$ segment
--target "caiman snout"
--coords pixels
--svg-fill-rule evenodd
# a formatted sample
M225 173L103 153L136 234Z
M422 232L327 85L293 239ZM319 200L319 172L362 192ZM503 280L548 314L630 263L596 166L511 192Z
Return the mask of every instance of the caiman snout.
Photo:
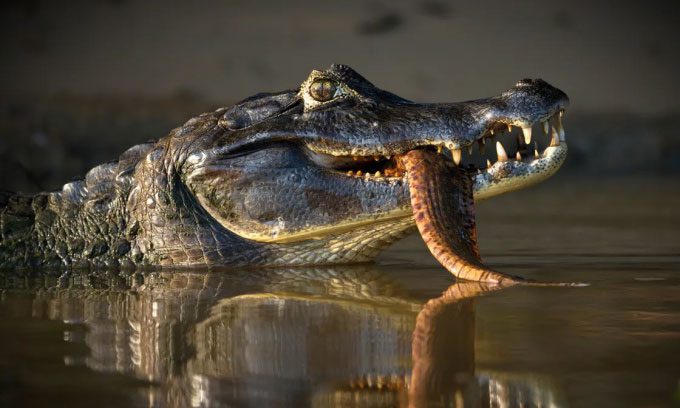
M329 142L308 144L313 160L319 164L335 168L348 176L379 180L402 179L408 186L412 213L420 234L435 258L458 278L500 284L512 284L526 281L519 277L509 276L488 268L482 263L477 246L474 201L534 184L554 174L565 159L567 150L562 117L569 102L567 95L541 79L523 79L498 96L473 101L449 104L414 104L400 101L370 108L382 112L374 116L378 119L367 124L371 133L349 149ZM491 155L486 153L486 145L491 145Z

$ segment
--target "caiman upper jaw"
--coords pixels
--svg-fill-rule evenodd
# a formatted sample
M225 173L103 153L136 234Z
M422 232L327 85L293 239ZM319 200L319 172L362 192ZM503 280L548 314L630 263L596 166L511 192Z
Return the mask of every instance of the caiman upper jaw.
M465 102L444 104L427 104L407 103L388 105L359 106L356 111L351 108L342 113L330 113L319 116L321 133L305 133L301 141L314 152L335 156L358 157L384 157L402 154L419 147L431 146L450 149L457 163L462 151L477 142L493 136L502 129L518 127L524 131L526 145L531 142L531 127L549 121L559 130L561 129L557 114L564 111L569 103L567 96L560 90L551 86L543 80L521 80L513 88L494 97ZM336 126L343 130L336 135Z

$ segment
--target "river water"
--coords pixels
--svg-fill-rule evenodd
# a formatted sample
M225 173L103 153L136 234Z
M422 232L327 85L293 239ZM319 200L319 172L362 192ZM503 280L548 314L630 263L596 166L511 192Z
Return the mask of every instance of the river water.
M393 406L518 407L680 407L680 181L649 178L596 181L566 178L480 204L477 212L481 252L487 263L503 271L537 279L589 283L586 287L515 287L503 289L455 282L430 256L417 236L410 237L384 253L376 264L334 267L185 272L24 274L0 272L0 406L110 406L389 407Z

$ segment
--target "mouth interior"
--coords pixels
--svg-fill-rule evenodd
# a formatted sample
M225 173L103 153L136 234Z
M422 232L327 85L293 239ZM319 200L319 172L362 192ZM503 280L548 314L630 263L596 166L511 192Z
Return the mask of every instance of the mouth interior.
M382 155L368 156L342 155L333 155L316 152L308 149L308 153L311 159L317 164L323 167L331 169L350 177L400 178L404 178L405 170L400 159L401 155L397 154L386 156Z
M451 150L453 161L458 156L457 164L469 169L475 169L481 171L493 166L499 162L514 162L527 163L542 157L547 147L559 146L561 142L565 142L565 135L562 121L563 111L561 110L545 120L540 121L530 126L515 125L510 123L496 122L489 126L483 134L477 138L476 142L457 152Z

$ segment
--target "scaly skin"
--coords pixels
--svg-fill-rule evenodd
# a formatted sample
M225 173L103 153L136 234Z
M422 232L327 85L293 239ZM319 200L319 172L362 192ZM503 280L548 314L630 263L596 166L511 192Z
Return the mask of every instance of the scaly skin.
M332 264L369 261L388 245L415 230L408 172L403 170L408 151L446 149L456 162L462 149L488 139L510 125L526 128L550 120L553 135L550 147L534 158L518 160L499 161L473 175L474 198L484 199L541 181L557 171L567 153L559 115L569 102L565 94L541 80L523 80L499 96L460 103L422 104L412 102L377 88L347 66L335 65L324 71L314 71L298 89L271 94L258 94L233 106L195 117L162 139L132 147L115 161L95 167L81 180L66 184L61 191L42 193L32 197L0 193L0 267L168 267ZM440 155L441 160L453 165L450 158Z

